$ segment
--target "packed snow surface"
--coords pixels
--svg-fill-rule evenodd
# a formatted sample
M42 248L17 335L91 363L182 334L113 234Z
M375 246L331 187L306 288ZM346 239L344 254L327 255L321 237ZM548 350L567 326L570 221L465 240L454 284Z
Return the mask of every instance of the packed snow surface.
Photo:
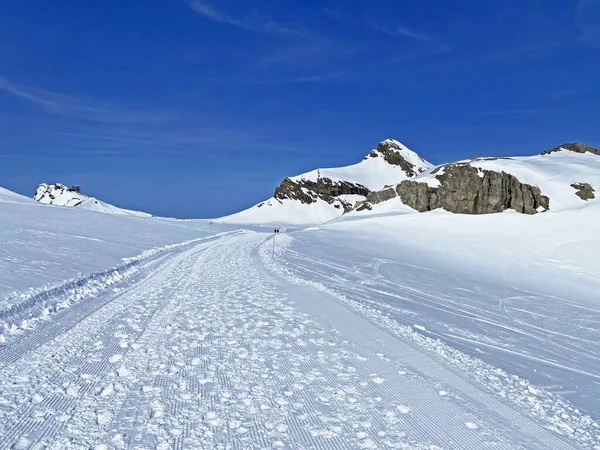
M539 449L600 448L600 324L598 210L594 207L528 216L511 213L472 217L446 213L412 214L388 210L360 218L355 214L322 226L289 233L263 233L214 223L121 216L21 202L2 202L0 195L0 279L5 293L39 286L30 296L8 295L0 308L0 448L100 449L125 448L149 449L280 448Z

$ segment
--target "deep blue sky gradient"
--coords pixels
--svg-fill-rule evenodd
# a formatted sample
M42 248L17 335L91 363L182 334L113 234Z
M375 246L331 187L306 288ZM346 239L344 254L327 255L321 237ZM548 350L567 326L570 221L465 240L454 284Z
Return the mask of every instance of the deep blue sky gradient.
M0 186L31 196L40 181L82 184L84 191L116 205L176 217L215 217L240 210L269 197L282 178L319 167L346 165L359 161L380 140L395 137L435 164L478 155L526 155L573 140L600 147L600 0L444 0L400 1L312 0L303 2L208 0L83 1L4 0L0 11Z

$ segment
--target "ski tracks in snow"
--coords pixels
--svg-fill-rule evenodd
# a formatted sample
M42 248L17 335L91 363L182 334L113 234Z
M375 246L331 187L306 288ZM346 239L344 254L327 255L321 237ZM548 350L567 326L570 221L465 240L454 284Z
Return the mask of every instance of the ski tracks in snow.
M44 335L44 326L26 336L37 344L26 347L19 358L0 359L0 447L67 449L256 449L279 448L295 449L398 448L431 449L443 448L548 449L574 448L569 442L506 407L473 386L477 394L463 395L470 387L461 385L443 368L411 346L406 354L400 351L406 344L317 290L300 287L264 269L257 251L266 239L258 234L241 234L199 244L162 259L151 276L98 306L94 311L77 316L77 310L86 308L86 301L71 307L79 323L56 334Z

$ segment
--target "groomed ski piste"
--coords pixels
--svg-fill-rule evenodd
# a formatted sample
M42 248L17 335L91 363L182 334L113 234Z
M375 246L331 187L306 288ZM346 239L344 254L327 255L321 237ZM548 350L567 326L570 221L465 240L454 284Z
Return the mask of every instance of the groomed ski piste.
M598 206L526 216L511 212L476 217L454 215L441 211L410 215L383 204L362 218L352 214L328 224L274 235L272 228L115 215L44 205L2 190L0 205L0 448L34 449L317 449L600 449L600 280L600 240L597 235Z

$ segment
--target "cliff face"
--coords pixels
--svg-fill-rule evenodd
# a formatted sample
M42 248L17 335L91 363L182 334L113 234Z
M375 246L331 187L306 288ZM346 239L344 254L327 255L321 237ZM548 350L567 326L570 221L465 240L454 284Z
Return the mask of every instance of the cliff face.
M370 192L366 187L359 184L343 181L333 181L328 178L319 178L315 181L302 179L294 181L287 177L275 190L274 197L281 200L286 199L297 200L305 204L310 204L314 202L319 198L331 204L335 203L340 195L355 195L366 196ZM346 211L352 209L353 205L348 202L341 201Z
M511 209L524 214L533 214L548 210L550 201L548 197L542 194L538 187L523 183L514 176L504 172L476 168L465 162L446 164L435 169L428 180L406 180L401 182L394 187L389 187L379 191L369 193L365 202L358 206L363 209L369 209L366 203L373 205L398 197L402 203L420 212L429 211L440 208L450 212L462 214L483 214L496 213Z
M600 155L600 151L595 148L582 143L567 143L560 146L550 149L543 151L540 155L545 155L561 151L569 151L577 153L591 153L596 155Z
M442 172L435 177L440 185L434 187L426 183L408 180L397 185L396 194L404 204L420 212L441 208L451 212L463 214L483 214L496 213L511 209L524 214L532 214L549 209L549 198L541 193L539 188L521 182L515 177L507 173L475 168L467 164L450 164L442 167Z

